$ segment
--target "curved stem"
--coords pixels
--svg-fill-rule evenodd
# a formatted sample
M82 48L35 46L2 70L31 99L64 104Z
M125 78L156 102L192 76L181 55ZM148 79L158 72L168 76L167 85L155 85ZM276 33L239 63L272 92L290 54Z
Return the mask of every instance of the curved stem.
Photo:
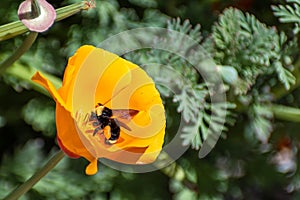
M45 164L43 168L38 171L29 179L20 186L10 193L4 200L13 200L17 199L22 195L24 194L29 190L42 178L51 170L55 167L64 156L64 153L60 150Z
M48 96L50 96L49 92L43 87L40 85L32 81L31 78L37 71L38 70L31 66L26 66L23 64L19 62L15 62L13 65L6 70L4 75L9 75L14 77L21 81L23 81L27 83L31 88L39 92ZM62 83L61 79L57 77L46 72L42 71L42 72L47 78L47 79L51 81L56 88L57 89L61 87Z
M8 58L2 63L1 62L0 69L0 75L10 66L24 54L32 45L36 39L38 35L38 33L36 32L30 32L29 34L18 49Z

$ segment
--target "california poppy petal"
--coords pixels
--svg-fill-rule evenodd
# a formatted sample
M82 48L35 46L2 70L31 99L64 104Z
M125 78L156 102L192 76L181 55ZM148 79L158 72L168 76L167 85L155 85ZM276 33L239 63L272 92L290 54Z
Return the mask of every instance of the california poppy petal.
M73 56L69 58L67 66L64 74L62 86L58 91L59 93L65 101L68 106L71 107L73 99L73 92L74 84L76 77L81 66L85 61L88 56L95 48L95 47L89 45L85 45L81 47L80 47Z
M94 49L90 54L86 56L85 60L80 67L80 69L75 77L74 88L72 91L73 108L73 112L78 112L76 111L81 110L84 112L89 112L95 108L98 103L105 104L112 98L112 91L121 90L126 87L131 79L130 74L126 72L130 71L127 66L122 66L116 65L117 59L118 61L118 56L109 52L105 51L101 49Z
M90 160L92 156L87 150L78 134L78 131L75 125L74 120L71 115L71 113L58 104L56 106L56 124L58 132L57 135L60 140L62 145L69 151L75 154L80 155Z
M85 173L91 175L97 173L97 158L107 158L119 162L131 164L153 162L161 151L164 140L165 128L165 113L162 101L153 81L143 70L136 65L114 54L101 49L90 46L83 46L77 50L74 56L69 59L68 65L65 71L62 87L57 92L53 85L41 73L36 73L32 79L46 88L50 93L56 102L56 115L57 135L60 147L68 156L75 157L81 156L90 161ZM125 124L118 123L116 116L108 116L105 121L100 117L103 113L96 112L95 107L100 104L110 110L125 109L129 109L133 110L135 114L122 122ZM114 144L110 144L107 140L113 135L119 137ZM115 131L120 127L120 132Z
M95 159L91 162L90 163L86 168L86 171L85 171L87 175L93 175L97 173L98 169L98 163L97 159Z
M129 164L136 164L140 158L144 153L146 151L147 147L132 147L130 148L125 148L115 152L109 154L108 157L109 159L120 163Z
M121 58L116 63L115 71L122 66L131 67L127 73L128 75L119 76L117 80L113 80L115 81L114 87L118 86L117 83L122 83L123 79L130 77L129 81L125 88L122 90L111 89L111 96L113 97L111 101L111 109L128 108L133 109L141 111L149 109L150 104L153 100L153 97L157 96L160 100L159 94L155 87L153 80L141 69L137 65L136 64L134 68L132 63Z
M159 155L162 148L162 144L164 143L164 139L165 127L163 127L163 129L158 133L157 134L153 139L149 146L143 154L139 159L137 162L137 164L146 163L146 164L151 163L155 161L158 155Z
M74 120L71 115L71 112L66 109L64 100L60 96L51 82L44 76L38 71L32 78L33 81L41 85L47 89L56 102L56 122L58 133L58 141L61 148L67 155L74 158L78 158L79 155L84 157L89 160L93 160L95 158L86 149L78 135L77 130L74 123ZM70 132L74 134L70 137Z
M44 76L39 72L37 72L32 76L31 80L39 84L45 88L46 89L47 89L50 94L56 102L61 104L64 108L65 107L65 103L61 96L60 95L57 91L53 84Z
M102 64L105 69L105 70L101 76L100 76L96 92L95 101L95 103L99 102L110 108L109 101L117 95L126 88L127 88L132 80L132 79L129 67L128 67L127 63L123 63L121 58L112 56L112 58L108 64L109 65ZM105 56L107 53L103 55Z
M57 140L59 146L63 151L64 152L71 158L79 158L80 156L76 154L75 154L67 149L68 148L64 147L60 139L58 137Z

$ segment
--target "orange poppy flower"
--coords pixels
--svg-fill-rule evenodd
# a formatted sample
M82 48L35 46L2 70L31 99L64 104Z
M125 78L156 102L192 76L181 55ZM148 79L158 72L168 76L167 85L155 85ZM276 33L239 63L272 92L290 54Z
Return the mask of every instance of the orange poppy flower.
M90 162L86 169L86 174L95 174L97 171L97 158L105 158L127 164L147 164L155 161L162 148L164 140L165 128L165 115L162 101L153 81L140 67L114 54L101 49L86 45L79 48L73 57L69 59L65 72L61 89L57 90L50 81L38 71L31 79L46 88L56 102L56 120L58 144L65 153L73 158L84 157Z

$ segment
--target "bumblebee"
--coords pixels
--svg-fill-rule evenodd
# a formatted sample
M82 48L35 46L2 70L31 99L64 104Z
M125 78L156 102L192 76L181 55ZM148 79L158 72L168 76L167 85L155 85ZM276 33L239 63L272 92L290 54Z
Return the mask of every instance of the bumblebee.
M90 120L93 121L93 126L96 127L93 133L94 136L98 133L102 134L105 128L107 129L110 135L110 138L105 141L109 144L115 144L119 138L120 136L120 128L122 127L130 131L132 130L126 125L126 121L128 121L134 117L139 111L131 109L117 109L113 110L106 107L100 103L99 102L95 109L95 112L91 112Z

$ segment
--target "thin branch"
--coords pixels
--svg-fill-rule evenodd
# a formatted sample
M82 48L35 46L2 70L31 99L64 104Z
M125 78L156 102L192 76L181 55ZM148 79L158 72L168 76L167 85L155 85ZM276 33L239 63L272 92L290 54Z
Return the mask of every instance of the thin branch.
M19 198L20 196L24 194L28 191L42 178L50 171L61 161L65 154L60 150L45 164L43 168L38 171L29 179L20 186L10 193L4 200L15 200Z
M278 119L294 122L300 122L300 109L298 108L281 105L275 104L273 104L269 106L270 110L272 111L275 118Z
M38 33L36 32L30 32L29 34L18 49L8 58L2 63L1 62L0 69L0 75L4 73L6 69L10 66L24 54L32 45L36 39L38 35Z

